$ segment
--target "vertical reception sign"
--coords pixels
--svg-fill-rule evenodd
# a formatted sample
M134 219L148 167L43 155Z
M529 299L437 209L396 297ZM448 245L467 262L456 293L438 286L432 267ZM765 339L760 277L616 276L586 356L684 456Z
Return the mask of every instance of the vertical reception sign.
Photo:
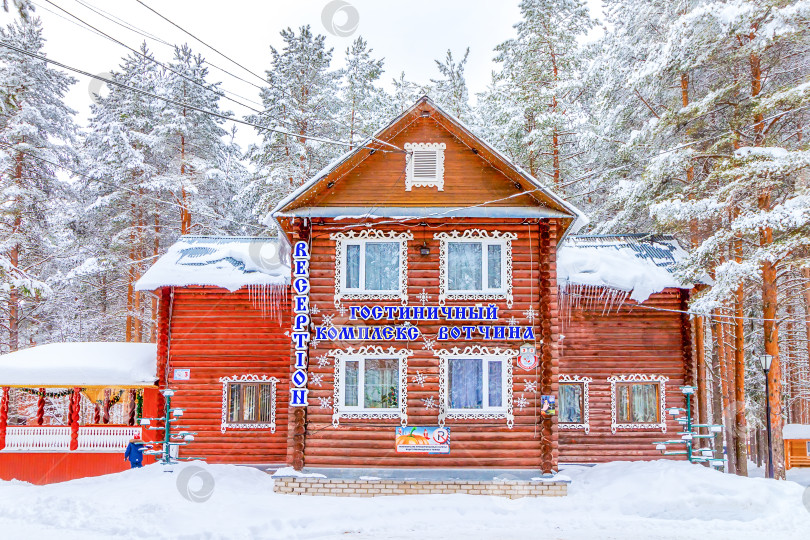
M293 254L293 279L292 286L294 293L294 317L292 337L295 349L295 369L291 379L290 394L290 406L307 406L307 389L308 345L310 334L309 300L308 295L310 290L309 275L309 253L308 244L303 241L297 241L294 247Z

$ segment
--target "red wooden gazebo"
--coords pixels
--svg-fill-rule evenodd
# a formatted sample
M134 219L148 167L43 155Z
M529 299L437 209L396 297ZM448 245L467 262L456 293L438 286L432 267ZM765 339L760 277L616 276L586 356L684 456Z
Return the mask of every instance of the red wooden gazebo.
M149 439L150 432L141 430L137 418L145 416L155 416L157 403L155 345L135 343L59 343L29 348L0 356L0 480L14 479L43 484L121 471L129 466L122 456L127 443L136 434Z

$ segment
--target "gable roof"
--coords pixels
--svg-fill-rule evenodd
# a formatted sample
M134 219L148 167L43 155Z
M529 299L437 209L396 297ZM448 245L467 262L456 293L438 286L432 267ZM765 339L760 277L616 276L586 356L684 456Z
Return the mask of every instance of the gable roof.
M434 215L460 217L481 217L483 209L495 211L495 217L558 217L566 222L566 233L578 230L587 223L588 219L583 212L563 199L500 152L474 134L470 128L435 104L429 97L423 96L408 109L358 146L339 157L279 202L265 221L275 220L280 229L284 230L280 221L293 217L341 217L350 218L379 217L420 218ZM514 183L522 189L509 198L530 196L541 205L529 211L526 206L500 206L498 210L486 203L454 207L432 207L420 213L416 208L408 208L406 212L400 207L382 208L378 205L367 207L326 208L306 205L320 193L377 151L391 151L391 146L388 142L404 128L418 118L428 114L440 125Z
M232 292L245 286L288 285L290 281L289 253L286 246L276 238L258 237L237 237L191 236L182 236L147 271L135 284L135 290L148 291L169 286L181 287L194 285L222 287Z

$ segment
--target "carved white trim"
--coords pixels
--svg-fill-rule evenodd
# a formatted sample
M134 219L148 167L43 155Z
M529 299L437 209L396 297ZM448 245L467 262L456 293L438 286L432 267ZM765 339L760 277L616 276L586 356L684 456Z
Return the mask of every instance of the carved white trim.
M485 346L467 346L462 350L457 347L450 349L440 349L434 350L434 354L439 357L439 382L440 388L439 411L438 424L444 427L446 419L506 419L507 425L511 430L514 424L513 401L513 364L512 359L519 354L517 350L496 348L490 349ZM496 410L492 409L472 410L463 412L450 410L449 405L449 386L448 379L449 375L448 364L451 358L481 358L485 360L498 359L502 360L505 366L504 395L505 406Z
M382 231L374 229L367 229L360 231L352 231L331 234L329 238L336 241L335 272L335 288L334 303L335 307L340 307L342 300L400 300L402 305L407 305L408 301L407 286L407 275L408 257L407 240L413 240L413 234L409 231L398 233L394 231ZM374 241L400 241L398 291L380 292L372 291L368 292L344 291L342 282L345 271L344 262L345 243L352 241L365 242Z
M589 418L589 383L593 381L591 377L582 377L578 375L574 375L560 374L559 384L570 383L580 383L583 387L582 423L558 423L559 429L572 430L576 430L583 429L586 434L590 433Z
M335 357L334 368L334 391L332 423L337 427L341 418L346 419L384 419L399 418L402 426L407 425L407 378L408 358L414 354L412 350L406 349L396 349L392 347L385 349L380 346L370 345L361 347L355 350L352 346L346 349L334 349L329 351L328 356ZM342 384L345 361L355 359L397 359L399 372L399 409L377 411L365 409L358 410L346 409L343 405Z
M665 433L667 428L666 421L666 407L665 403L666 389L666 382L670 379L666 376L660 375L636 374L630 374L626 375L614 375L607 378L611 385L611 432L615 434L618 429L631 430L658 429ZM659 398L660 404L659 419L659 423L617 423L617 416L616 389L616 383L649 383L654 382L659 384Z
M513 305L512 284L512 241L517 239L517 233L503 233L499 231L489 231L481 229L465 229L467 230L435 233L434 239L440 240L440 287L439 304L443 306L446 300L506 300L508 308ZM489 292L485 289L479 293L474 291L466 291L452 292L448 290L449 273L447 267L449 260L447 244L452 241L463 241L501 244L504 248L503 282L501 291ZM482 256L486 258L486 250L482 250ZM481 262L486 267L486 260ZM487 285L483 281L482 286Z
M245 374L226 377L222 377L218 380L222 383L222 402L221 425L221 432L224 433L228 429L248 429L252 430L261 429L270 429L270 433L275 433L276 427L276 407L277 387L278 379L275 377L269 377L266 375ZM230 423L227 421L228 405L227 399L228 395L228 383L246 383L271 384L271 414L270 423Z
M444 151L446 147L445 143L404 143L404 149L409 153L406 168L406 176L405 187L406 191L411 191L413 187L437 187L439 191L443 191L444 183ZM414 178L414 164L413 151L426 151L435 152L436 156L436 173L434 178Z

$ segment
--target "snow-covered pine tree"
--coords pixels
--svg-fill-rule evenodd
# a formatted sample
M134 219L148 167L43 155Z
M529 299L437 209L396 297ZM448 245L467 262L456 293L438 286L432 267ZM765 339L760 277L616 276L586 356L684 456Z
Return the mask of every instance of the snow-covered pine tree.
M0 244L0 327L3 333L2 347L6 350L17 350L22 344L23 335L34 332L41 300L50 292L46 277L60 253L61 244L52 233L53 215L70 195L70 186L57 177L56 169L70 160L72 155L70 148L76 132L72 117L74 112L64 104L63 99L74 79L51 67L42 60L0 45L0 86L4 105L0 121L0 228L3 232ZM2 42L21 50L42 56L44 43L39 18L29 18L11 24L0 32Z
M339 92L339 72L331 69L332 50L325 47L325 36L313 34L309 25L300 28L297 34L290 28L280 32L285 44L281 51L271 47L272 64L267 73L268 86L262 89L261 96L264 108L263 113L247 116L252 123L286 132L259 130L261 141L249 147L247 156L256 168L256 175L239 194L239 198L252 208L255 216L263 218L278 200L308 179L349 147L308 139L307 135L337 139L343 127L335 119L340 113Z
M226 115L219 107L219 101L222 94L218 84L208 82L208 69L202 56L193 54L189 46L185 44L175 48L173 61L169 65L171 71L165 73L164 90L168 99L184 104L166 103L163 109L161 118L155 129L155 134L163 139L160 149L163 159L159 173L153 181L157 184L162 184L161 191L171 192L178 203L179 211L180 233L203 232L218 233L228 228L228 221L212 218L218 211L211 204L218 205L221 200L229 201L235 193L236 186L233 178L228 178L223 170L226 157L226 145L223 138L228 132L222 127L223 119L196 110L185 105Z
M373 49L369 48L367 43L362 37L358 37L346 51L346 65L342 72L342 113L343 123L349 127L345 138L353 145L360 142L376 131L386 119L384 115L389 105L385 92L376 85L383 72L383 59L376 59L372 57Z
M435 60L436 65L441 75L440 79L431 79L432 87L432 96L438 104L444 108L452 115L466 123L472 121L472 111L469 100L469 93L464 73L470 50L468 46L463 56L458 62L453 57L451 50L448 50L443 61Z
M495 60L503 65L499 76L505 83L501 88L507 92L515 107L509 107L519 115L505 120L504 132L520 123L523 130L520 147L511 151L512 155L520 155L518 162L525 166L533 176L548 179L555 188L576 189L575 175L579 174L580 167L575 167L576 158L581 155L577 135L582 128L580 115L576 111L582 91L578 76L581 56L578 39L585 35L595 23L583 0L522 0L520 4L522 20L515 25L517 36L499 45Z
M706 238L692 255L689 276L713 269L716 284L693 305L703 313L728 316L727 306L733 305L733 345L718 347L733 351L728 361L733 367L724 372L734 393L727 398L735 405L736 427L744 426L743 381L745 372L743 323L744 303L753 304L753 288L759 287L759 308L763 340L749 345L750 350L775 357L769 373L776 475L784 478L783 448L781 439L784 369L779 357L780 281L807 257L809 210L806 189L798 180L810 164L806 146L795 134L796 101L781 97L798 93L792 88L807 81L808 67L800 51L808 49L806 22L810 9L809 2L758 1L754 2L702 2L681 16L671 27L668 44L695 43L695 48L688 56L672 47L661 54L710 73L700 98L678 112L684 122L709 121L722 128L706 151L711 157L705 177L697 179L697 188L675 196L655 206L655 216L668 224L703 219L708 223ZM737 472L744 473L744 445L738 441Z
M84 151L89 175L95 181L85 182L83 196L88 203L87 236L85 241L97 262L99 270L92 278L97 289L98 302L106 302L110 297L117 321L120 313L124 315L123 337L127 341L142 341L150 337L143 324L152 319L142 302L142 295L134 291L134 285L154 255L154 245L164 231L180 229L168 225L177 221L176 208L171 203L171 194L163 183L155 180L165 169L163 139L156 131L163 118L165 101L112 85L108 96L102 97L91 108L90 126L85 138ZM158 95L164 91L165 82L154 63L144 57L152 55L144 42L139 54L126 56L120 70L112 74L115 81Z

